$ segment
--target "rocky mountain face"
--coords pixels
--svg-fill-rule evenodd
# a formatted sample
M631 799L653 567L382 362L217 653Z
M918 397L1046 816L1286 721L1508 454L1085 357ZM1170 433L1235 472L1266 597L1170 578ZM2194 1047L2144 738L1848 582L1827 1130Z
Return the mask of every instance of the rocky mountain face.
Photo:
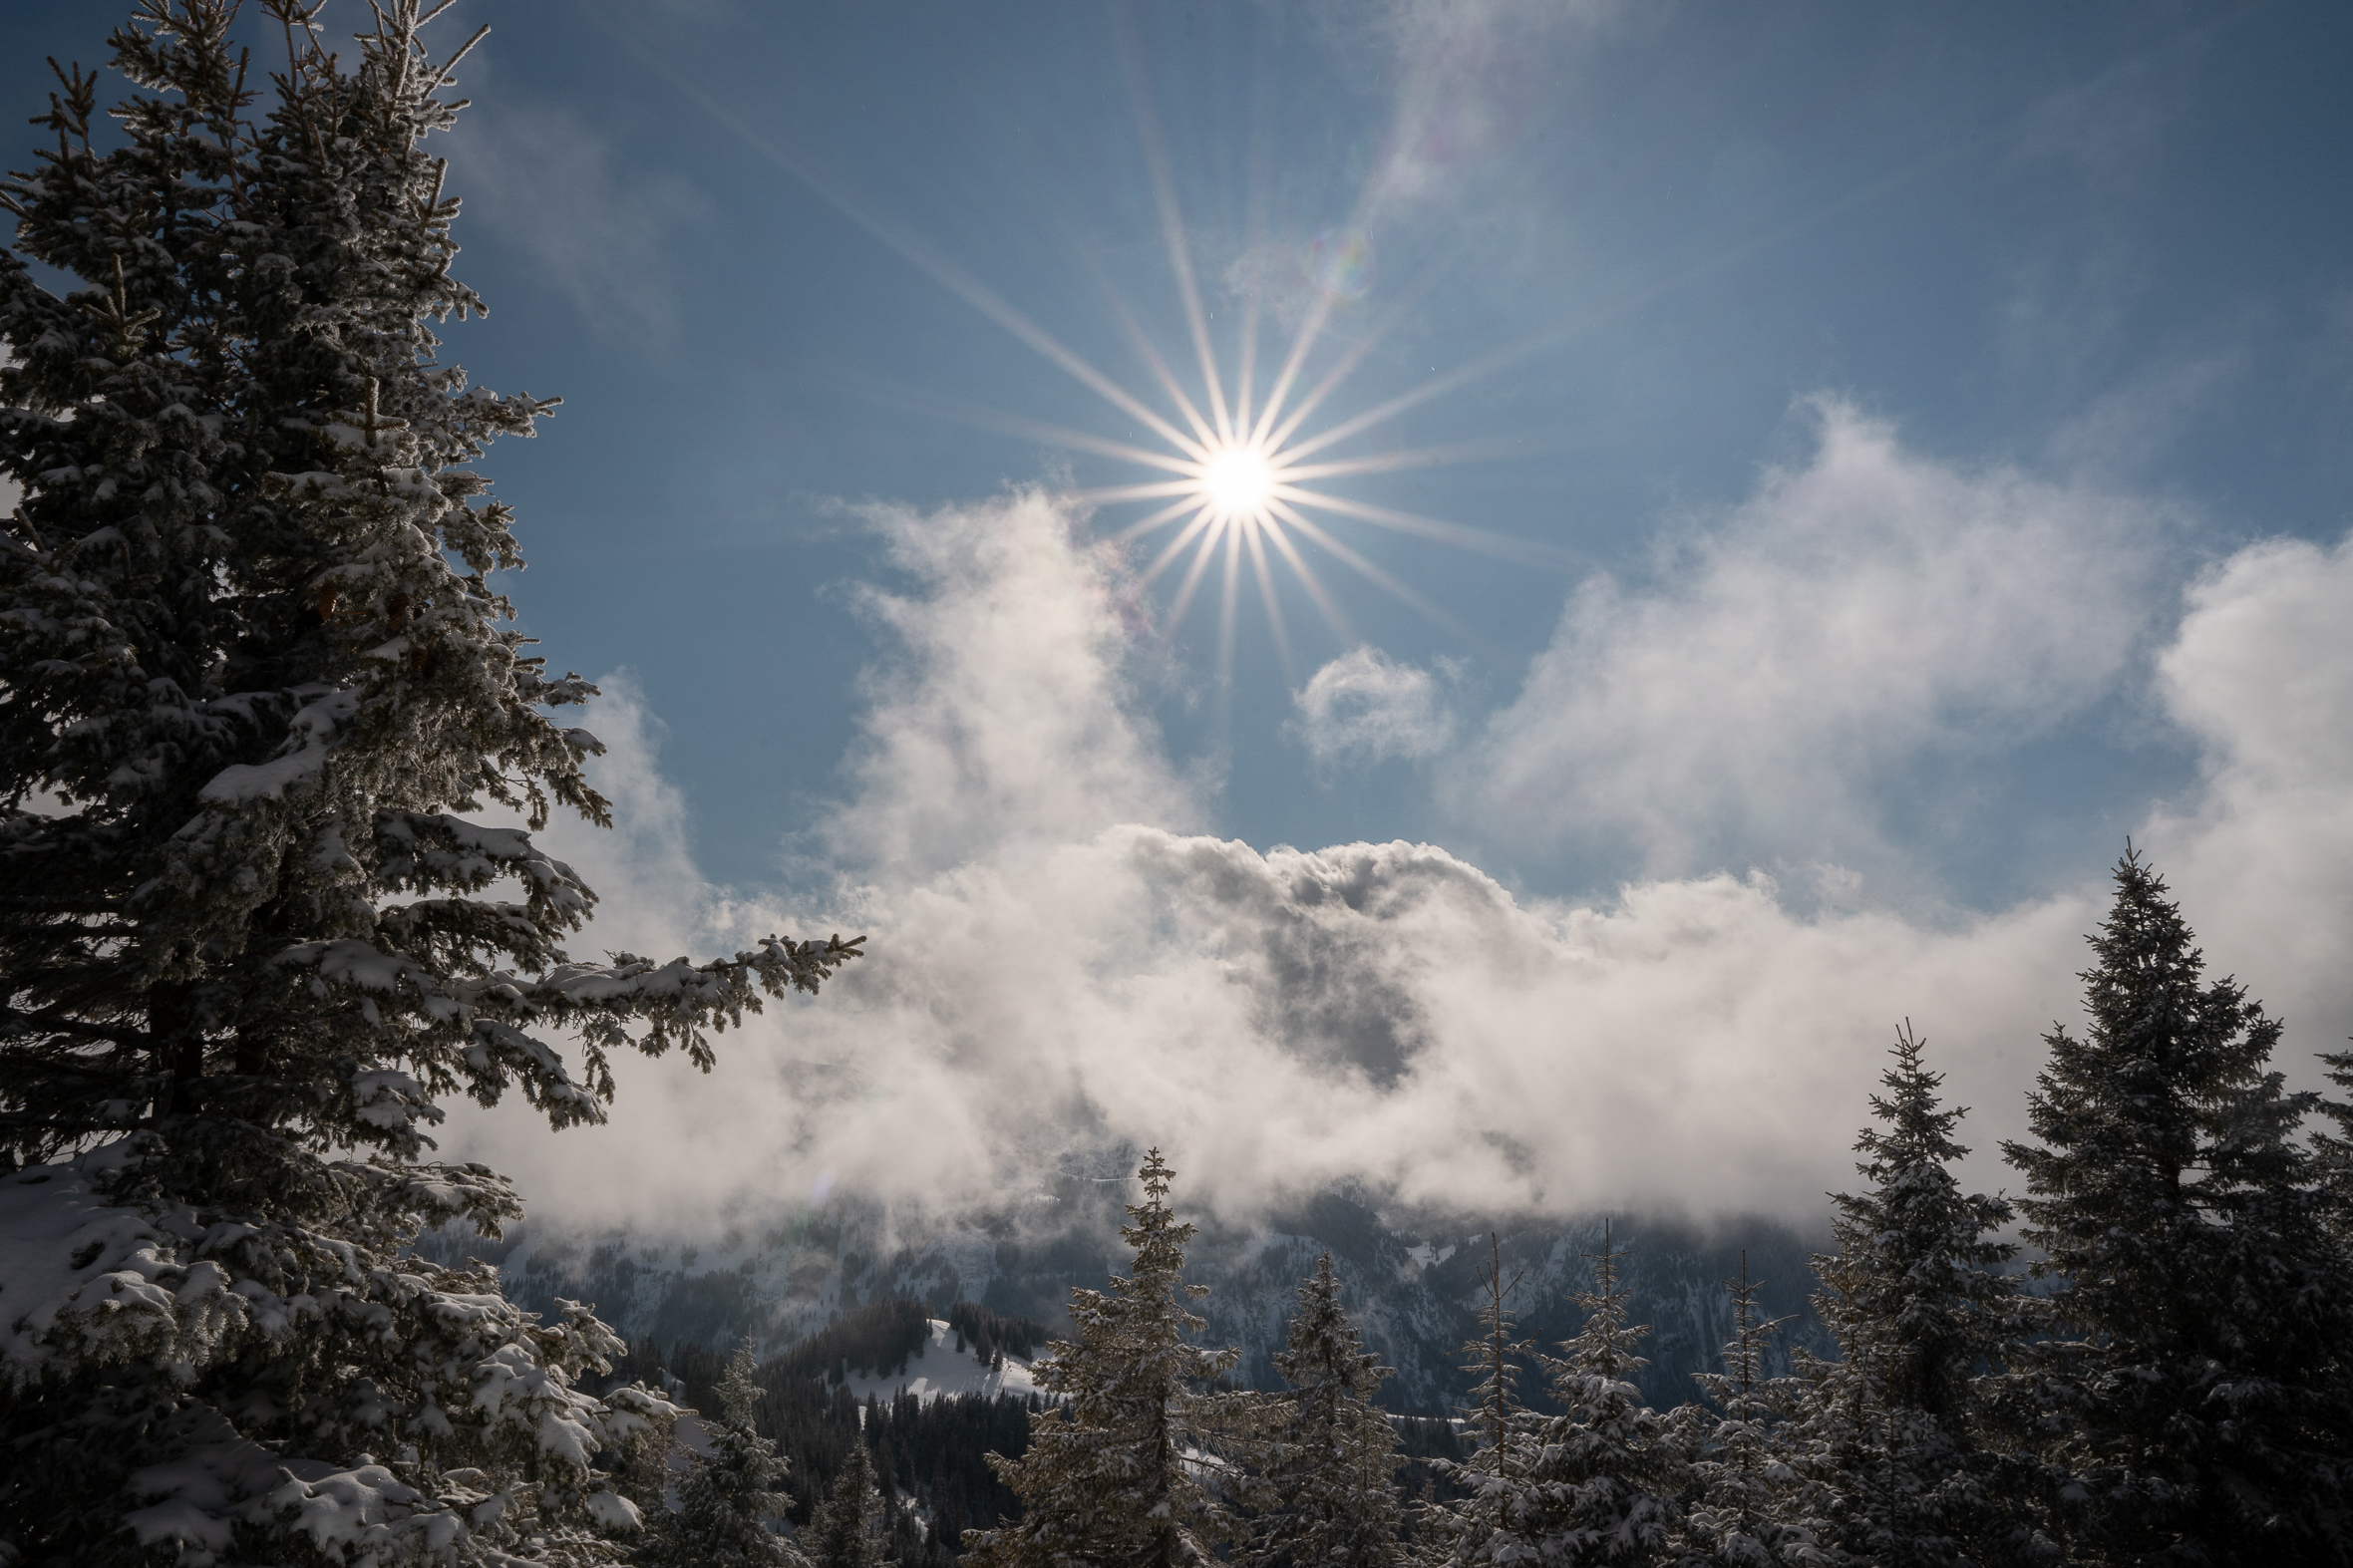
M1062 1326L1072 1287L1100 1288L1129 1258L1117 1232L1129 1190L1119 1182L1073 1176L998 1213L945 1217L890 1211L844 1199L696 1244L654 1234L590 1234L526 1225L499 1244L439 1239L430 1250L497 1260L512 1299L545 1312L561 1297L589 1302L628 1337L722 1349L749 1334L771 1355L848 1309L893 1296L930 1301L938 1311L956 1299ZM1484 1295L1480 1271L1499 1256L1520 1335L1551 1351L1583 1322L1573 1294L1590 1287L1603 1219L1487 1224L1386 1213L1352 1195L1330 1192L1247 1226L1204 1223L1188 1249L1187 1279L1210 1288L1194 1310L1208 1321L1203 1342L1241 1347L1237 1376L1262 1388L1278 1384L1270 1357L1281 1348L1297 1285L1328 1247L1369 1346L1397 1371L1386 1398L1400 1411L1443 1413L1460 1405L1474 1379L1462 1369ZM1733 1325L1724 1282L1740 1274L1743 1250L1767 1317L1788 1317L1773 1364L1781 1371L1794 1345L1830 1355L1829 1339L1810 1309L1809 1239L1770 1219L1726 1224L1710 1230L1617 1217L1610 1223L1635 1321L1651 1324L1643 1389L1661 1408L1693 1398L1692 1373L1712 1370ZM1539 1404L1541 1378L1528 1377L1521 1390Z

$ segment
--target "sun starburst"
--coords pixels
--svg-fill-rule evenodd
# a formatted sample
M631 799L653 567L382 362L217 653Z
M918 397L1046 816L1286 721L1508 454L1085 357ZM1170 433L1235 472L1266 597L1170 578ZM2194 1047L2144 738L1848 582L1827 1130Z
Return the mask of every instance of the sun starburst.
M1220 684L1231 681L1240 572L1246 556L1286 675L1296 673L1273 570L1279 561L1346 644L1360 639L1300 546L1309 545L1466 641L1480 640L1455 615L1354 548L1341 532L1359 523L1531 564L1573 568L1581 557L1557 547L1331 492L1324 481L1526 452L1530 443L1489 439L1361 457L1335 455L1349 441L1564 338L1558 327L1497 348L1337 423L1310 428L1327 403L1420 298L1428 282L1403 289L1387 310L1302 391L1302 377L1336 308L1361 305L1370 276L1370 242L1354 225L1328 231L1310 247L1318 293L1261 400L1257 356L1261 302L1254 288L1243 297L1236 368L1230 390L1217 363L1149 84L1134 37L1123 36L1131 91L1170 263L1198 367L1197 402L1113 289L1104 292L1168 401L1159 408L1090 362L894 216L756 125L693 77L647 54L654 68L747 143L989 319L1083 384L1162 444L1154 448L917 393L903 400L945 416L1134 465L1167 477L1070 492L1073 503L1093 508L1159 501L1151 514L1113 530L1114 540L1139 543L1163 528L1175 531L1140 574L1147 586L1183 560L1180 581L1162 619L1161 649L1175 639L1211 564L1221 562ZM1250 249L1264 245L1265 180L1254 172Z
M1212 448L1209 457L1199 465L1198 494L1222 518L1254 518L1265 513L1281 480L1281 469L1260 446L1247 442L1224 443Z

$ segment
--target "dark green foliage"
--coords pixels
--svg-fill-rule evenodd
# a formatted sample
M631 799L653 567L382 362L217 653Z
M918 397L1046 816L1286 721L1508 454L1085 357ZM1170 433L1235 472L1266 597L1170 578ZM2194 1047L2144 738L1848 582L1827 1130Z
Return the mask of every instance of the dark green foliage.
M1500 1433L1452 1473L1471 1494L1457 1509L1428 1521L1433 1561L1454 1565L1523 1563L1532 1568L1568 1568L1572 1565L1664 1563L1673 1551L1690 1470L1679 1432L1644 1403L1633 1379L1644 1363L1634 1350L1645 1330L1629 1323L1614 1249L1605 1223L1603 1249L1595 1258L1595 1289L1577 1296L1589 1316L1561 1358L1539 1356L1561 1414L1543 1414L1514 1407L1509 1397L1491 1395L1490 1411L1500 1412ZM1490 1356L1509 1357L1499 1280L1494 1289Z
M1286 1387L1260 1399L1252 1456L1256 1473L1246 1495L1256 1517L1241 1561L1273 1568L1385 1568L1404 1562L1401 1501L1396 1491L1398 1435L1376 1401L1389 1370L1363 1351L1361 1334L1342 1308L1329 1251L1319 1258L1317 1273L1301 1283L1284 1350L1274 1360Z
M587 920L595 895L521 829L473 819L501 807L539 827L553 808L608 819L582 769L598 743L551 715L594 694L533 656L493 576L523 565L509 512L474 466L496 438L527 436L550 401L487 392L440 358L436 326L482 305L452 274L457 209L427 143L452 127L459 38L428 47L422 0L337 8L259 0L271 61L238 48L228 0L138 0L110 48L132 91L107 129L95 75L62 70L33 169L0 184L16 230L0 262L0 469L24 493L0 528L0 1189L17 1235L49 1237L0 1252L13 1322L36 1324L8 1359L0 1417L0 1550L88 1562L141 1549L125 1522L136 1508L159 1549L208 1540L259 1561L366 1528L377 1551L609 1559L630 1524L591 1461L659 1427L660 1402L616 1390L600 1403L574 1386L604 1374L618 1342L582 1309L537 1323L504 1300L489 1270L437 1267L405 1251L423 1230L461 1219L493 1238L520 1205L495 1172L428 1160L441 1098L521 1096L555 1127L602 1118L615 1049L713 1060L709 1038L770 998L813 989L851 949L772 939L718 963L571 962L563 945ZM27 257L74 280L53 295ZM322 29L358 23L356 48Z
M788 1469L773 1440L757 1431L755 1417L758 1390L752 1346L748 1339L729 1361L717 1385L715 1402L701 1409L707 1448L693 1457L686 1478L679 1484L677 1512L659 1518L639 1559L655 1568L801 1568L803 1558L768 1522L782 1510L778 1491Z
M1721 1371L1696 1378L1709 1406L1686 1408L1686 1442L1694 1451L1683 1509L1679 1560L1687 1568L1777 1568L1821 1562L1817 1527L1810 1515L1808 1490L1786 1460L1791 1419L1802 1396L1798 1379L1770 1379L1763 1371L1766 1347L1782 1323L1763 1321L1756 1304L1761 1283L1749 1277L1745 1254L1740 1278L1724 1283L1734 1307L1734 1337L1724 1346Z
M2008 1392L2015 1426L2063 1477L2053 1516L2080 1559L2097 1562L2269 1563L2341 1560L2349 1542L2345 1470L2353 1439L2345 1361L2353 1340L2353 1278L2329 1223L2331 1204L2320 1168L2296 1135L2318 1097L2286 1093L2268 1061L2280 1027L2230 979L2207 982L2190 932L2159 877L2130 851L2115 870L2116 900L2093 944L2099 963L2084 975L2089 1026L2081 1038L2058 1026L2045 1037L2051 1054L2029 1102L2034 1141L2005 1147L2027 1179L2024 1238L2047 1254L2034 1269L2060 1283L2039 1315L2047 1336L2018 1347L2021 1376Z
M864 1442L850 1444L843 1469L830 1484L799 1540L813 1568L879 1568L886 1535L883 1500L876 1488L874 1471Z
M962 1530L1018 1517L1020 1503L987 1462L991 1451L1017 1459L1026 1449L1035 1397L951 1397L925 1403L910 1396L862 1406L847 1391L825 1380L815 1341L833 1333L838 1343L890 1344L882 1329L899 1317L904 1304L885 1302L863 1307L757 1368L754 1427L774 1442L787 1465L777 1509L798 1526L808 1526L831 1485L850 1466L852 1449L865 1448L889 1516L890 1560L913 1567L950 1563L960 1554ZM696 1410L715 1410L726 1360L697 1346L679 1345L666 1359L643 1342L631 1348L630 1372L651 1382L676 1381L678 1403Z
M1905 1025L1891 1050L1894 1060L1869 1102L1881 1126L1863 1128L1855 1144L1867 1190L1835 1196L1837 1253L1815 1260L1824 1288L1817 1307L1837 1338L1841 1360L1814 1368L1806 1417L1793 1435L1794 1454L1812 1484L1824 1542L1850 1561L1939 1568L2018 1550L2017 1531L1990 1491L1998 1462L1980 1447L1985 1374L2019 1331L2021 1307L2015 1279L2003 1270L2016 1248L1992 1238L2011 1217L2001 1197L1962 1193L1950 1167L1969 1152L1952 1135L1966 1110L1939 1102L1940 1076L1924 1068L1923 1045Z
M1026 1361L1033 1359L1050 1338L1052 1332L1043 1325L1018 1315L999 1314L973 1302L959 1300L950 1305L946 1319L981 1365L999 1365L999 1357L1009 1355Z
M851 1309L827 1328L793 1346L779 1361L794 1372L817 1376L839 1375L842 1371L870 1375L904 1375L909 1361L920 1354L929 1341L931 1310L924 1302L894 1298Z
M1230 1526L1222 1502L1202 1479L1217 1466L1217 1442L1232 1428L1243 1397L1204 1392L1237 1360L1237 1352L1199 1349L1184 1342L1204 1325L1184 1307L1206 1289L1182 1283L1182 1249L1195 1227L1177 1222L1166 1202L1173 1174L1154 1148L1140 1170L1145 1202L1129 1206L1123 1236L1136 1251L1130 1276L1113 1278L1110 1292L1073 1292L1074 1340L1056 1342L1040 1368L1040 1385L1063 1400L1033 1418L1029 1451L1019 1460L997 1460L999 1472L1022 1500L1023 1514L1006 1527L973 1532L970 1555L993 1568L1048 1568L1071 1561L1147 1565L1156 1568L1202 1563Z

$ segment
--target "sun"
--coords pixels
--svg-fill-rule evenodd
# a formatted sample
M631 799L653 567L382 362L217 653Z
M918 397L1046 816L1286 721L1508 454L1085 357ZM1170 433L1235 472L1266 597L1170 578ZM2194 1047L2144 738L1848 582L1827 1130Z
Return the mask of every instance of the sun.
M1275 467L1262 447L1252 442L1220 443L1199 466L1199 496L1212 510L1213 515L1227 519L1256 519L1266 515L1280 480Z

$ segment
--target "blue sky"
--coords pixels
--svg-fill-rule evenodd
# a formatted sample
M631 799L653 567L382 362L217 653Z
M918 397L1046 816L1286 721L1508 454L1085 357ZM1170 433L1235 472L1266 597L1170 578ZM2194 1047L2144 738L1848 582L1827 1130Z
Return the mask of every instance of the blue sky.
M2170 853L2210 947L2335 1035L2348 909L2333 867L2353 868L2326 731L2349 714L2345 536L2353 467L2353 209L2342 198L2353 114L2342 80L2353 17L2330 5L1633 6L1512 3L800 6L462 0L445 31L497 24L461 76L475 102L450 146L467 275L494 312L448 337L478 381L566 399L539 438L491 459L533 564L516 595L554 663L620 678L614 788L643 808L607 855L624 888L694 886L661 933L703 939L755 908L860 916L920 947L924 909L962 897L971 923L1048 902L1052 854L1129 823L1194 846L1236 839L1277 883L1272 847L1427 842L1561 964L1589 926L1689 898L1801 947L1890 932L1864 1000L1833 968L1775 1019L1784 1051L1929 996L2015 990L1958 1076L2005 1103L2023 1089L2034 1027L2064 1007L2072 937L2027 960L2022 930L2083 930L2128 831ZM1120 310L1200 401L1177 261L1190 269L1228 391L1254 296L1260 398L1301 322L1329 302L1305 380L1361 352L1300 436L1445 383L1325 456L1484 447L1473 460L1330 479L1333 494L1483 531L1486 551L1329 516L1332 534L1439 612L1425 616L1308 542L1347 634L1278 569L1287 669L1246 563L1223 674L1216 565L1181 623L1168 617L1183 567L1138 582L1167 529L1113 556L1092 547L1159 503L1080 504L1067 494L1158 475L1039 430L1161 448L1152 432L1021 335L1040 332L1166 417L1174 416ZM1519 1152L1458 1069L1491 1048L1437 1040L1435 993L1308 1015L1278 974L1234 1025L1267 1043L1230 1077L1319 1061L1398 1116L1416 1109L1504 1149L1491 1180L1360 1159L1337 1132L1265 1181L1366 1171L1425 1196L1569 1203L1610 1183ZM112 5L19 4L0 17L0 88L31 111L47 54L95 59ZM850 1011L908 1073L986 1047L1002 1018L908 1032L912 992L874 978ZM1821 1125L1851 1127L1876 1021L1796 1098L1850 1082ZM1818 1191L1827 1161L1757 1135L1760 1190ZM1241 938L1156 938L1088 967L1139 977ZM1089 1126L1140 1131L1075 1057L1053 1057ZM1586 1049L1553 1001L1526 1004L1571 1058ZM1712 958L1657 988L1733 985Z

